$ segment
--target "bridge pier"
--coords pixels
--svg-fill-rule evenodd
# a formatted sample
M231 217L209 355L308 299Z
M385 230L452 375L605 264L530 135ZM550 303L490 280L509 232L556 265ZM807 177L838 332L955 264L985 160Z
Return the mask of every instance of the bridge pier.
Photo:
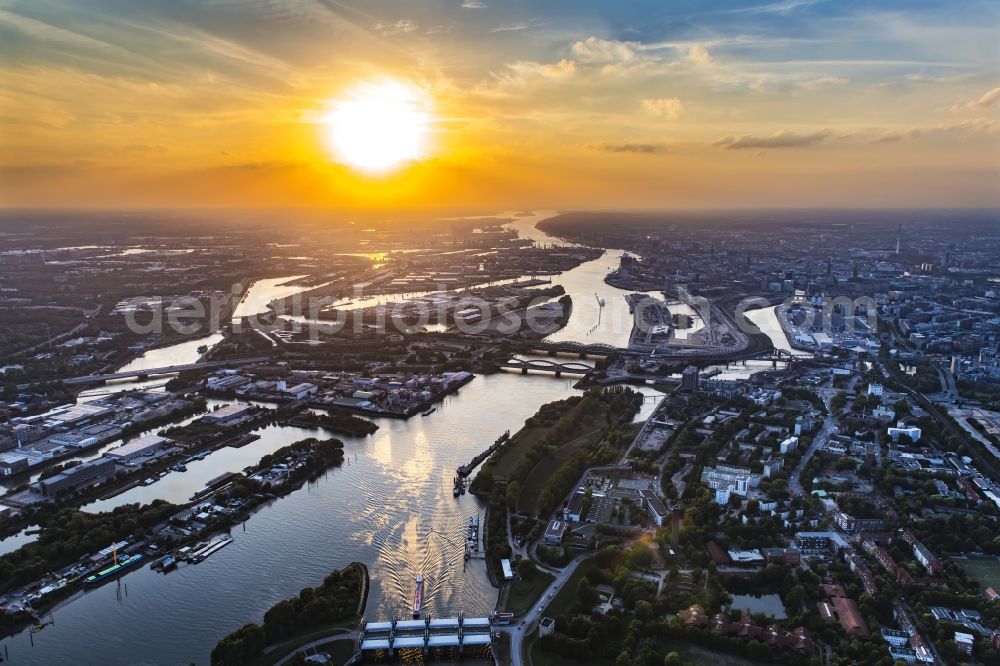
M556 370L555 373L554 372L556 378L561 378L561 372L560 370Z
M528 368L526 367L522 367L521 370L521 374L523 375L527 375L528 373Z

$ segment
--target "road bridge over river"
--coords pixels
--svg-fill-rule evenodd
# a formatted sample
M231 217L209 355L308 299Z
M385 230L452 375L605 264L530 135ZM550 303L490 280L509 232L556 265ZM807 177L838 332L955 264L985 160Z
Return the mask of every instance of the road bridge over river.
M216 361L205 361L187 364L101 374L96 374L65 378L60 381L66 385L99 383L120 379L137 378L147 378L153 376L174 374L186 371L193 370L227 367L232 367L269 361L269 357L263 356L233 359L228 359ZM19 385L19 389L25 389L30 388L30 384Z

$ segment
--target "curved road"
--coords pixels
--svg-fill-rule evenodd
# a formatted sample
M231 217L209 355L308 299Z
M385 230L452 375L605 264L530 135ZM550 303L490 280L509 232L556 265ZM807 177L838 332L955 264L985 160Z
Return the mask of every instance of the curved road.
M804 494L800 478L802 472L815 452L824 446L831 435L835 433L837 429L836 417L832 413L829 402L836 391L825 391L821 389L818 393L822 398L827 408L827 412L820 430L815 434L810 445L790 475L788 483L788 489L793 495L800 496Z
M497 628L498 632L506 634L510 637L511 660L513 666L523 666L523 657L522 652L525 638L534 630L538 622L544 614L543 610L571 576L581 562L594 556L594 554L579 555L562 570L555 570L536 563L541 569L555 574L555 579L544 591L539 602L520 618L520 623L506 627Z
M333 640L341 640L350 639L356 641L361 633L357 630L349 631L342 629L332 632L327 636L297 647L290 652L275 663L275 666L280 666L288 661L297 654L301 652L306 652L311 649L317 648Z

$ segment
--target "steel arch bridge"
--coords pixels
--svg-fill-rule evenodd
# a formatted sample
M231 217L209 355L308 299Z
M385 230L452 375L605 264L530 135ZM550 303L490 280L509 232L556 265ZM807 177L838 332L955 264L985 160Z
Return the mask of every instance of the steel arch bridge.
M502 367L514 369L520 369L525 375L530 370L555 373L557 377L563 374L573 374L584 375L588 374L594 370L592 366L582 363L569 361L571 362L561 363L545 359L525 359L515 356L503 364Z
M796 360L803 360L804 357L798 356L786 350L775 348L774 349L762 351L748 356L745 358L752 359L777 360L785 360L789 361Z

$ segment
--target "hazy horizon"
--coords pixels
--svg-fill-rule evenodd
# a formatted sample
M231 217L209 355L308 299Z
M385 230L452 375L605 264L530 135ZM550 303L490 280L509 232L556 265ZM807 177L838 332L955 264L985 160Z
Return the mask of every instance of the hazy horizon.
M865 6L817 1L682 3L593 6L564 2L520 4L471 1L328 3L294 0L282 3L194 4L92 0L80 3L14 0L0 9L0 204L9 207L123 208L318 207L401 210L611 209L993 207L1000 205L995 171L1000 148L996 124L1000 95L999 14L995 3L885 2Z

